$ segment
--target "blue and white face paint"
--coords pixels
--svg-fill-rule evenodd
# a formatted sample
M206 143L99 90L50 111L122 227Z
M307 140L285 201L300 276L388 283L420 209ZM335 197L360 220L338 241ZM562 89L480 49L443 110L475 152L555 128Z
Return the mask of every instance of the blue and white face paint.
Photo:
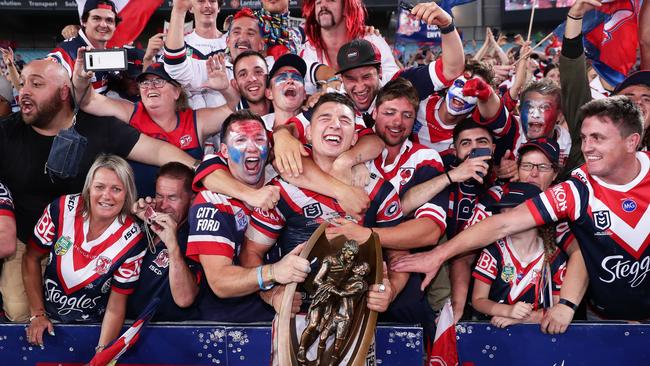
M234 177L243 182L250 185L255 185L261 181L269 151L268 137L265 130L259 121L251 120L243 120L234 122L226 142L229 170Z
M448 113L455 116L463 115L471 112L476 106L478 99L475 97L471 97L465 96L462 92L463 88L468 80L464 75L460 75L453 83L448 90L445 101Z

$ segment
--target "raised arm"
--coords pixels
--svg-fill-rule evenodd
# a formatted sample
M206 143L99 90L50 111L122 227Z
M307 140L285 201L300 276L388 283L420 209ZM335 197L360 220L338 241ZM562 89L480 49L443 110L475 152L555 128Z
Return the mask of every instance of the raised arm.
M428 252L414 254L398 259L392 268L397 271L404 272L417 272L426 274L422 284L423 289L427 286L437 273L442 264L456 255L480 248L501 238L535 227L536 223L526 204L522 204L505 213L492 216L477 224L462 231L452 239Z
M120 99L113 99L97 93L91 86L91 79L95 73L84 70L84 57L86 50L85 46L78 49L77 56L72 78L76 101L80 104L80 109L89 114L102 117L108 116L113 117L128 123L135 109L134 103Z
M169 162L176 161L181 163L193 169L200 163L182 150L166 142L152 138L140 133L140 137L128 155L128 159L151 165L161 166Z
M430 25L435 25L439 27L441 32L442 53L443 67L443 73L446 80L452 80L459 76L464 70L465 58L463 45L459 35L453 24L453 18L433 1L428 3L422 3L415 5L411 12L417 18Z

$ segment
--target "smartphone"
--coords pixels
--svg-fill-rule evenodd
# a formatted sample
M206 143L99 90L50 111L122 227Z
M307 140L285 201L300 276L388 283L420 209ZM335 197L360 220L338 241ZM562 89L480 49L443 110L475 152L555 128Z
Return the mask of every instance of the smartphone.
M493 154L492 153L491 149L487 148L475 148L473 149L472 149L468 157L468 159L469 159L486 156L490 156ZM478 175L482 177L484 177L483 173L479 172Z
M86 51L84 59L84 67L86 71L115 71L126 70L128 65L126 49L122 48L116 49L91 50Z

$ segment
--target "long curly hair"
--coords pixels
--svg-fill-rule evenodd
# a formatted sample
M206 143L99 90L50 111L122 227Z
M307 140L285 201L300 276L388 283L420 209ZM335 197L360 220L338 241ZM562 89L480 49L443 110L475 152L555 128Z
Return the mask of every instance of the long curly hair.
M348 40L362 38L365 32L365 23L367 15L367 11L362 0L342 0L344 3L343 12L348 36ZM325 49L325 45L321 37L320 32L321 28L316 19L317 15L315 9L316 0L306 0L303 4L302 12L305 19L305 32L308 38L317 49Z

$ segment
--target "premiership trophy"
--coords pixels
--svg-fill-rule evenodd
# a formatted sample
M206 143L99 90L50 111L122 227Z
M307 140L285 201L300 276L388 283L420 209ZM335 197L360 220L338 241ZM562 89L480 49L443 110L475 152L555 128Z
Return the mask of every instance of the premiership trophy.
M382 256L381 247L377 236L374 232L366 243L358 243L340 236L329 242L324 233L328 223L323 223L314 233L306 244L300 255L312 262L312 271L304 283L287 285L283 298L277 328L278 362L280 366L327 365L365 365L369 349L374 338L377 314L366 307L366 295L370 285L382 283ZM303 322L301 316L291 317L291 306L295 291L300 286L300 292L306 293L305 301L310 301L309 308Z

